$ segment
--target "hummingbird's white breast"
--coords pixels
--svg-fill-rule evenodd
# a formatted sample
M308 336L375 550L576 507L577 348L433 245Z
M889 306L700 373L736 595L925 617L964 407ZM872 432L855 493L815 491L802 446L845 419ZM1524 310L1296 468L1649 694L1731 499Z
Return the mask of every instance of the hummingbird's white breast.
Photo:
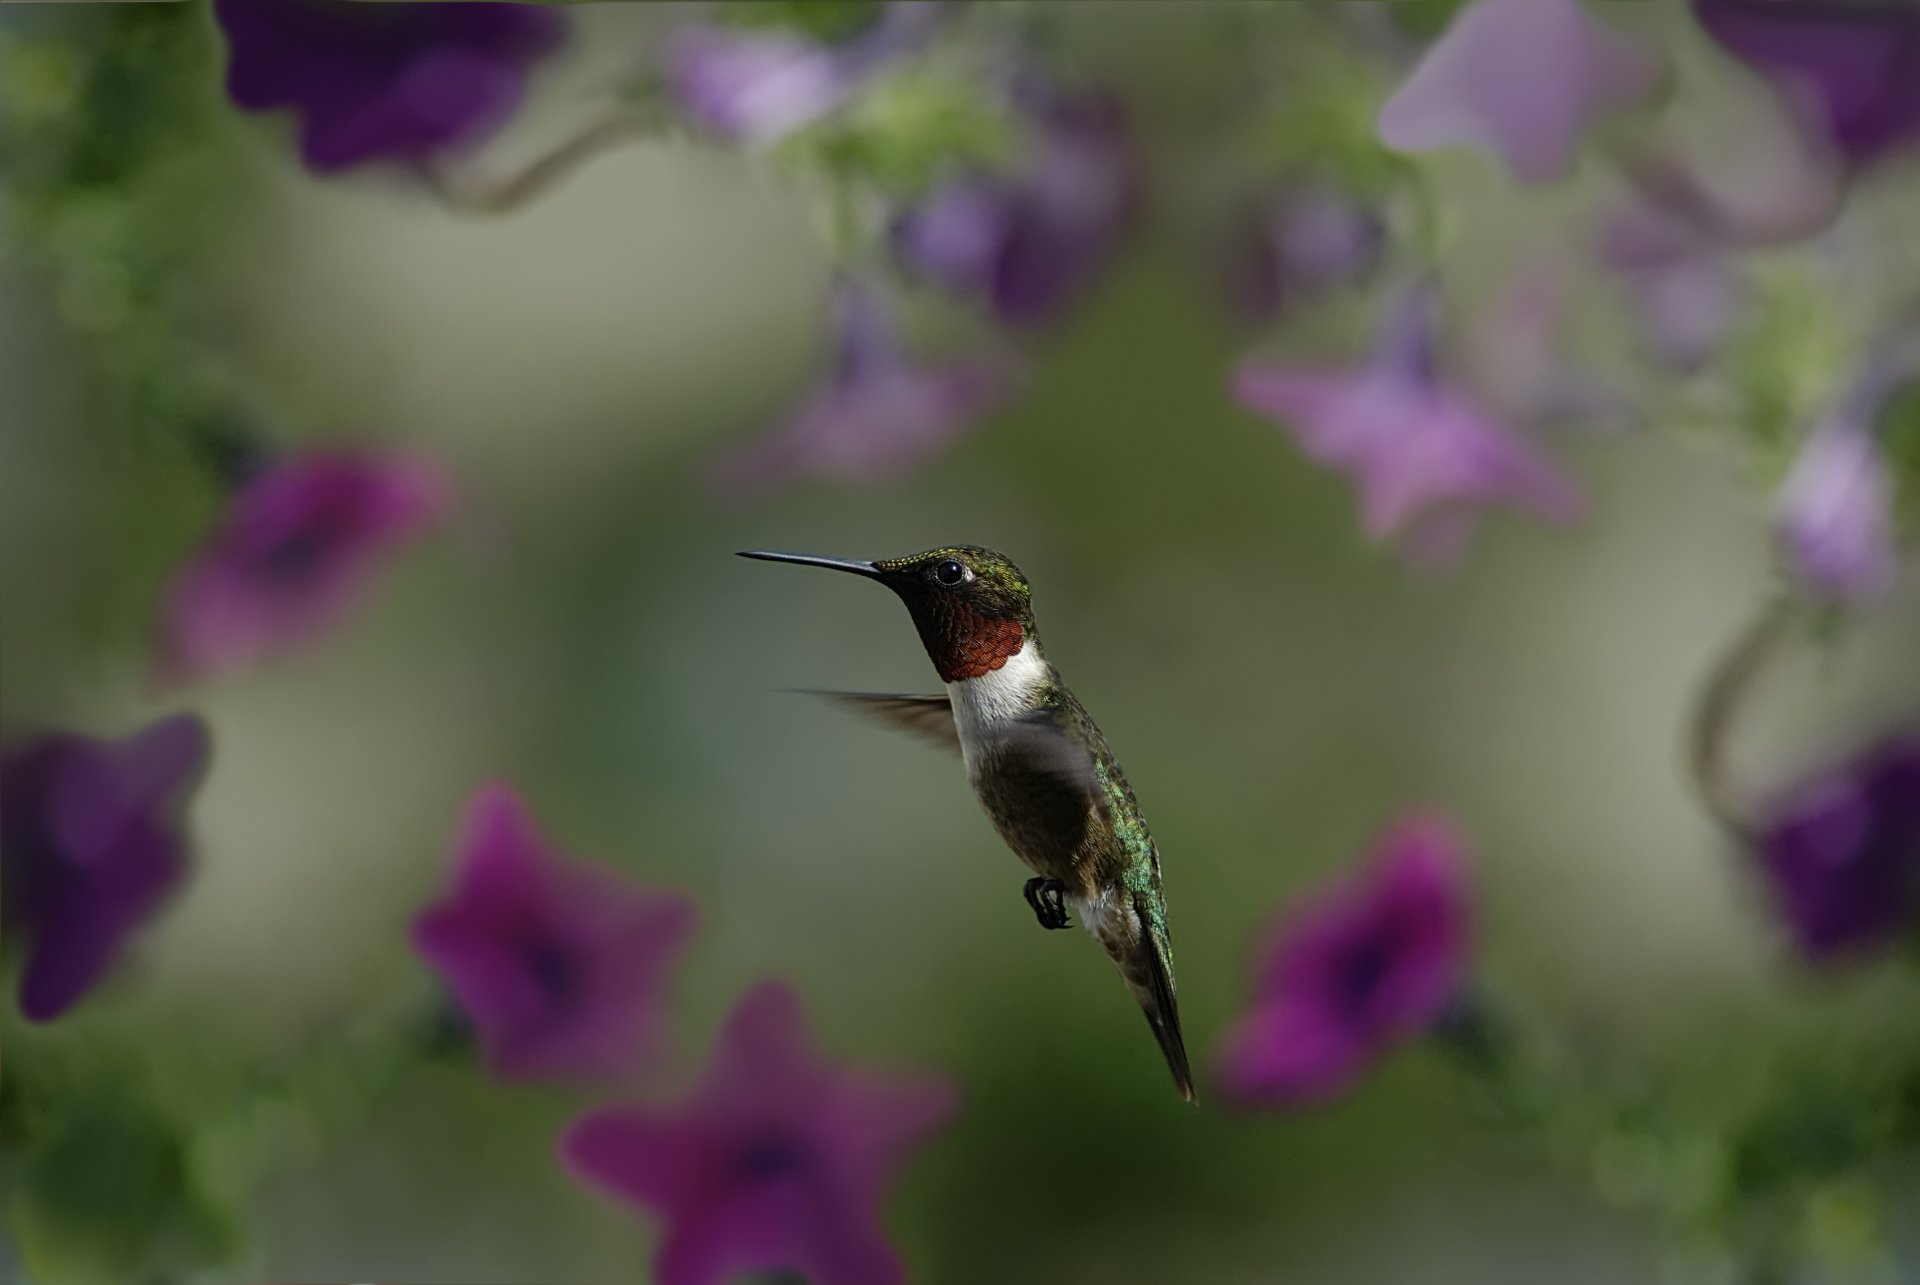
M1037 644L1030 638L998 668L978 677L959 680L946 684L963 753L971 772L977 748L993 740L998 730L1032 712L1036 695L1047 681L1049 667Z

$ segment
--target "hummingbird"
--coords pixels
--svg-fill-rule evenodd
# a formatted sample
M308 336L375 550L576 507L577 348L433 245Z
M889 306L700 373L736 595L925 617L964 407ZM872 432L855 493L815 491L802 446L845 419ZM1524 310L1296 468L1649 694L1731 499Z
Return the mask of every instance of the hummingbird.
M1044 929L1066 929L1073 913L1105 949L1145 1016L1184 1100L1196 1098L1181 1031L1159 855L1122 770L1104 735L1043 654L1027 579L1008 558L989 548L959 545L896 558L867 561L767 551L743 551L741 557L833 569L878 581L903 600L946 691L941 695L841 692L821 693L960 752L970 784L999 836L1034 873L1023 886L1023 896Z

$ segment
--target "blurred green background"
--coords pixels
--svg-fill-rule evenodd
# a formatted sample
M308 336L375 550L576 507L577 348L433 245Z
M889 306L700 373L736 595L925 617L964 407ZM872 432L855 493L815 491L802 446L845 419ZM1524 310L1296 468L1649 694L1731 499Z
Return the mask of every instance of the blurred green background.
M1917 987L1888 969L1812 978L1792 964L1756 885L1687 795L1678 744L1694 689L1717 648L1772 584L1765 491L1735 452L1676 432L1561 433L1551 445L1590 493L1591 519L1568 534L1494 520L1458 572L1421 577L1361 539L1348 489L1227 398L1224 374L1248 341L1220 312L1195 234L1193 171L1218 123L1206 91L1234 31L1219 5L1079 4L1052 22L1065 59L1122 87L1145 129L1156 204L1120 262L1064 324L1030 341L1024 394L924 473L877 491L803 486L761 501L722 503L702 483L714 453L779 418L825 360L822 302L830 271L800 191L759 159L670 137L608 155L527 212L497 222L453 215L378 175L322 182L300 171L273 125L223 109L214 64L184 64L151 142L181 162L93 216L116 245L161 244L170 287L279 440L404 442L444 458L468 501L457 531L404 563L355 619L317 648L234 679L163 697L147 688L141 648L163 578L215 513L216 482L189 448L139 429L102 371L148 302L137 287L106 323L44 253L10 254L0 286L0 711L10 732L51 724L116 732L169 707L202 710L215 733L215 765L194 809L199 875L113 988L52 1029L5 1021L8 1062L116 1060L215 1095L244 1068L295 1060L429 988L404 927L444 878L455 814L479 782L513 782L561 847L694 894L703 923L679 976L678 1076L692 1073L720 1012L759 977L793 978L826 1049L852 1060L946 1068L964 1085L964 1116L911 1166L890 1215L917 1277L932 1282L1649 1280L1676 1251L1632 1206L1635 1177L1484 1126L1454 1067L1416 1048L1327 1111L1261 1120L1183 1107L1107 962L1081 936L1037 932L1018 894L1026 873L994 838L953 761L781 688L928 689L936 681L897 602L861 582L734 560L741 547L878 557L961 540L1002 548L1031 576L1050 654L1121 754L1162 849L1189 1042L1201 1057L1241 1003L1251 940L1284 900L1352 862L1381 824L1415 803L1454 814L1472 839L1484 984L1603 1075L1645 1085L1675 1119L1707 1118L1783 1060L1868 1058L1913 1025ZM245 1215L257 1255L205 1279L599 1281L643 1278L649 1231L559 1172L551 1137L586 1098L422 1065L259 1188ZM1831 652L1794 663L1742 740L1743 771L1764 784L1829 755L1919 696L1920 601L1910 592ZM1572 242L1564 193L1513 193L1475 158L1446 158L1429 177L1463 200L1452 281L1482 291L1502 264L1500 219ZM524 154L664 27L657 5L582 8L581 39L500 148ZM1294 351L1349 351L1352 318L1290 318ZM1920 1268L1912 1174L1889 1199L1895 1241ZM80 40L109 39L103 6L59 17ZM1616 310L1603 282L1578 276L1577 309ZM13 53L50 29L44 11L6 28Z

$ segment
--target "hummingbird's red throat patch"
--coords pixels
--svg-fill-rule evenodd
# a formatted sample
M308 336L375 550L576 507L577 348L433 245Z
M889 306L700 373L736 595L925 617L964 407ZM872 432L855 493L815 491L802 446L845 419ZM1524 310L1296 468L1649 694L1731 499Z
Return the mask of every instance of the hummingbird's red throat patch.
M1001 668L1009 658L1020 652L1025 642L1024 630L1018 620L975 617L958 623L965 625L951 636L947 652L938 667L941 678L945 683L977 678Z

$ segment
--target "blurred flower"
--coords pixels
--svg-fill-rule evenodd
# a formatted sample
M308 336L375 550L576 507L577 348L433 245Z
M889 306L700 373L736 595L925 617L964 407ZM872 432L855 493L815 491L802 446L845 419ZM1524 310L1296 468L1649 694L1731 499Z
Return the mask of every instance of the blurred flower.
M1886 941L1912 924L1920 907L1920 736L1902 734L1887 739L1845 765L1821 775L1787 794L1756 836L1757 856L1800 948L1817 961Z
M894 254L908 272L961 294L981 298L999 321L1012 325L1038 324L1056 316L1110 261L1138 203L1140 184L1138 162L1118 100L1105 93L1066 95L1029 85L1019 95L1032 134L1028 158L1007 174L970 172L954 176L902 210L890 228Z
M1877 422L1894 391L1920 375L1920 344L1904 350L1893 340L1872 356L1853 387L1809 435L1777 498L1777 518L1794 572L1810 591L1837 600L1864 601L1880 596L1892 586L1898 570L1893 528L1893 478L1877 439Z
M1848 163L1868 163L1920 137L1920 9L1909 3L1851 0L1847 3L1822 3L1805 0L1694 0L1694 11L1706 32L1731 54L1780 82L1803 113Z
M675 1110L605 1107L578 1118L561 1138L562 1158L581 1180L628 1202L656 1209L667 1224L654 1264L659 1285L715 1285L744 1272L790 1269L819 1285L892 1285L905 1279L902 1265L879 1225L879 1206L905 1153L940 1128L956 1110L956 1090L940 1077L876 1078L829 1068L809 1049L799 1000L786 986L766 982L743 997L728 1016L702 1084Z
M28 938L20 994L21 1012L36 1022L58 1017L90 990L111 967L126 941L182 883L188 867L182 813L208 758L209 742L205 725L193 716L177 715L157 721L122 741L100 741L69 734L48 735L27 743L0 759L0 869L4 869L4 919Z
M1364 530L1379 541L1407 532L1410 551L1421 562L1444 562L1458 555L1471 532L1474 508L1501 502L1527 509L1550 521L1570 521L1582 508L1578 494L1551 466L1459 392L1443 383L1433 367L1434 296L1430 287L1416 287L1393 301L1368 365L1348 370L1294 369L1244 362L1233 375L1234 394L1244 407L1284 422L1310 459L1349 474L1359 492Z
M1231 299L1248 318L1259 323L1272 319L1287 302L1362 278L1378 263L1384 247L1385 229L1382 218L1333 188L1320 185L1293 185L1265 195L1247 211L1235 236L1228 285Z
M215 13L229 46L228 92L235 104L248 111L289 110L299 116L302 158L313 171L334 171L379 160L416 161L487 136L512 116L522 100L527 67L558 45L566 21L557 11L537 5L501 3L352 3L347 0L216 0Z
M684 898L653 892L605 870L561 859L552 851L511 789L495 785L477 792L468 807L456 851L456 884L446 897L420 915L413 927L414 946L450 987L477 1031L490 1071L504 1078L615 1077L641 1069L657 1050L664 1021L666 978L691 937L695 908Z
M1470 943L1462 841L1445 819L1416 814L1399 822L1378 841L1368 870L1286 915L1267 938L1254 965L1254 1004L1224 1038L1217 1060L1228 1093L1246 1105L1302 1106L1338 1097L1392 1047L1431 1031L1460 994L1465 981Z
M666 75L670 90L688 119L721 137L750 145L769 145L841 108L889 63L924 46L948 13L949 5L922 0L897 0L880 6L877 19L845 42L832 44L792 34L702 26L680 31L669 49Z
M1479 145L1496 154L1519 181L1538 184L1571 174L1584 135L1595 119L1653 96L1663 83L1664 65L1659 56L1596 20L1578 0L1478 0L1458 14L1378 114L1378 132L1383 142L1399 151L1420 152L1458 145Z
M419 459L320 451L282 457L251 478L233 498L221 526L176 576L169 588L163 622L162 673L171 678L190 678L247 664L270 652L291 648L318 634L349 609L383 562L442 518L450 501L448 483L436 465Z
M932 365L915 365L901 347L901 339L881 300L870 289L845 278L835 285L833 302L837 349L834 372L786 422L722 460L717 476L722 486L747 493L803 475L854 482L876 482L905 473L954 441L1004 396L1010 379L1001 365L986 361Z

